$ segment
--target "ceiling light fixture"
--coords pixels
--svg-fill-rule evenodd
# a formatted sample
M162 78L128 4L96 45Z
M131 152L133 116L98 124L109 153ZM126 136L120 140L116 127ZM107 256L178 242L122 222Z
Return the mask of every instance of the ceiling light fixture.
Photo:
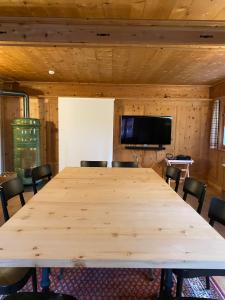
M48 71L49 75L54 75L55 73L55 71L54 70L50 70Z

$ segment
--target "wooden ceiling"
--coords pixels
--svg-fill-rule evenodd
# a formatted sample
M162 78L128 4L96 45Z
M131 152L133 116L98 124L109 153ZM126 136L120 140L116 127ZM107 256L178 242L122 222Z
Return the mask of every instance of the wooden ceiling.
M109 83L137 83L170 84L212 84L222 80L225 75L225 50L211 49L201 49L197 50L166 48L130 47L98 47L94 48L50 47L18 47L4 46L0 48L0 71L2 80L33 81L70 81L86 83L88 82ZM52 76L47 73L49 69L55 70L55 75Z
M191 45L175 46L159 46L150 47L146 45L95 45L88 46L63 45L55 47L50 45L4 45L0 44L0 80L9 81L66 81L86 83L115 83L160 84L214 84L225 79L225 46L219 47L191 47ZM52 17L86 19L84 18L103 19L120 19L129 20L133 19L146 20L150 19L159 20L214 20L225 21L225 1L221 0L102 0L66 0L62 1L54 0L7 0L0 0L0 17L37 17L41 18ZM52 77L47 71L52 69L56 72Z
M94 18L98 18L137 19L170 19L203 20L225 20L225 0L61 0L63 1L55 0L0 0L0 16L19 16L42 17L49 17Z

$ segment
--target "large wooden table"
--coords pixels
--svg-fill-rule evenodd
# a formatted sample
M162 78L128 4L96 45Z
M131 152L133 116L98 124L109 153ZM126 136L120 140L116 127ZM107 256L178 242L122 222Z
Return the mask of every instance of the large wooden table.
M160 176L151 169L93 168L66 168L61 172L39 192L5 224L0 229L0 266L78 267L89 267L172 268L188 268L225 269L225 241L215 230L171 189Z

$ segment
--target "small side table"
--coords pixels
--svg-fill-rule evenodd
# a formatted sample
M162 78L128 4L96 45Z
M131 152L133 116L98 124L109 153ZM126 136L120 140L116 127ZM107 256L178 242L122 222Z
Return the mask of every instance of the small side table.
M177 160L169 159L165 158L165 159L167 166L178 165L182 165L182 169L180 170L184 173L183 174L180 179L184 180L185 178L190 176L189 167L191 165L194 163L194 160Z

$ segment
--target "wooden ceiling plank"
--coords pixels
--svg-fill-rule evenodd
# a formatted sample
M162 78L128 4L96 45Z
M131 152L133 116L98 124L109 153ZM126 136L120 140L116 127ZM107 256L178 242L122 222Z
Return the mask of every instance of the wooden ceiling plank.
M185 49L137 47L102 47L93 48L85 47L81 48L73 47L20 47L0 46L0 78L17 81L44 81L61 82L65 81L87 83L106 83L169 84L213 84L224 79L225 75L225 49L215 49L207 50L203 49L196 51L192 49ZM51 77L47 72L52 68L56 73Z
M148 19L166 19L207 20L225 20L225 5L224 1L218 0L158 0L128 0L65 0L61 1L55 0L28 0L24 1L18 0L0 0L0 16L29 16L42 17L91 18L99 18Z

